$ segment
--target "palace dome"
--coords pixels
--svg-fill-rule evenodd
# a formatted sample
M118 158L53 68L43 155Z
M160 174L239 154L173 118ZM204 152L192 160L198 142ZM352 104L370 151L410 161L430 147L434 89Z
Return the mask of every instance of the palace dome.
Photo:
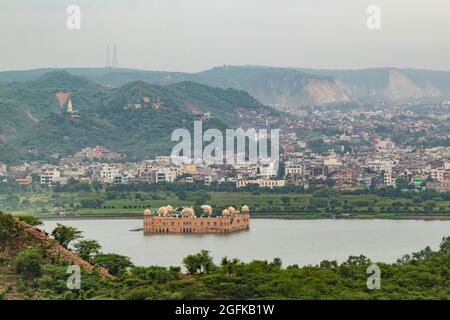
M157 214L160 216L166 216L168 214L168 210L167 207L163 207L165 206L161 207L157 210Z
M241 212L244 213L249 213L250 210L248 206L247 205L243 205L241 209Z
M237 213L235 208L231 206L227 208L229 209L228 210L230 214L236 214Z
M148 208L144 210L144 215L148 215L147 216L152 214L151 210Z
M226 216L230 215L230 211L228 209L224 209L222 212L223 217L224 216Z
M174 209L171 205L167 205L166 208L169 214L172 214L176 211Z
M183 208L182 212L181 210L181 215L187 217L194 216L195 214L194 210L191 208Z
M204 213L209 215L212 214L212 210L213 211L211 206L209 205L202 205L201 208L203 210L203 214Z

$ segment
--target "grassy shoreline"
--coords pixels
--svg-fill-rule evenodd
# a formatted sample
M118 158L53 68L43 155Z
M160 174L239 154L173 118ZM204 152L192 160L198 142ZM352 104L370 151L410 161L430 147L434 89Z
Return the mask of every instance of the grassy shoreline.
M216 192L201 190L178 193L171 191L143 192L138 191L128 192L104 191L54 192L48 190L44 192L28 192L11 195L0 195L0 211L7 213L33 215L43 219L124 218L141 218L145 208L156 208L170 204L174 207L198 206L206 203L211 205L218 211L231 205L239 208L244 204L250 206L252 219L385 219L396 220L400 219L419 220L450 220L450 195L440 194L431 192L409 193L401 192L397 194L395 190L377 191L381 194L357 194L331 193L331 191L321 190L310 193L254 193L246 191L240 192ZM65 217L59 214L65 212Z

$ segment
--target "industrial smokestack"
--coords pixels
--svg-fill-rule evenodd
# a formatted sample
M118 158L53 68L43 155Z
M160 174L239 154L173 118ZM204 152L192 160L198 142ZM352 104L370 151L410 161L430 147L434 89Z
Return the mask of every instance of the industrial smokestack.
M118 66L117 48L116 44L115 43L113 46L113 50L112 65L113 68L117 68Z
M106 62L105 66L107 67L111 67L111 62L110 51L110 47L108 43L106 50Z

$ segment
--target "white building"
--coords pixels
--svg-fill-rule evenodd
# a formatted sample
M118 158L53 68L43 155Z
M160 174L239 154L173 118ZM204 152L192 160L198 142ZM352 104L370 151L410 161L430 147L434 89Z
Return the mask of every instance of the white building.
M113 183L115 178L120 175L119 169L116 169L118 168L112 166L106 165L107 166L103 166L100 172L100 176L102 181L105 183Z
M388 186L395 186L395 180L393 176L392 171L385 171L383 177L383 185Z
M285 167L285 175L302 175L303 171L303 168L301 164L292 163L288 163Z
M432 169L431 172L431 176L434 181L436 181L440 182L444 181L444 176L446 171L445 170L441 168L436 168L438 169Z
M71 167L68 167L63 169L62 174L63 176L68 178L68 179L72 178L76 180L78 180L82 177L86 175L86 169L81 167L75 166Z
M4 176L7 175L7 168L5 164L1 163L0 164L0 176Z
M343 164L341 160L337 159L336 155L334 152L329 156L324 158L323 163L328 169L328 172L331 173L337 170L341 167L343 166Z
M387 160L377 160L379 159L368 162L368 166L369 168L378 173L382 172L383 171L391 171L393 166L392 162Z
M267 160L261 160L261 161L258 167L258 175L264 178L268 179L272 177L274 177L278 175L278 163L277 161Z
M244 179L240 179L236 181L236 187L244 187L248 185L249 184L256 184L260 187L269 187L267 188L284 187L286 184L286 180L282 180L278 179L277 180L273 179L258 179L250 180Z
M382 140L378 139L376 139L374 143L378 151L384 152L388 152L394 149L395 147L395 143L389 139Z
M445 170L449 170L450 172L450 162L444 162L444 168Z
M156 183L163 182L173 182L176 180L177 176L177 169L175 168L160 168L162 169L158 169L155 173L155 181Z
M40 174L40 182L42 185L46 185L50 186L59 183L63 184L67 183L67 178L61 176L61 173L58 167L49 166L48 167L42 168Z

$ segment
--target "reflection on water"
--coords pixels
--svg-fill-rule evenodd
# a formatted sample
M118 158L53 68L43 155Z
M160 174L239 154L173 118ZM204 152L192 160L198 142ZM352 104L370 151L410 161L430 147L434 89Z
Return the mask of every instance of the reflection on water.
M136 265L181 265L182 260L186 255L196 253L202 249L210 250L217 263L225 256L246 261L257 259L271 260L276 257L281 257L284 266L295 264L301 265L316 264L325 259L343 261L350 255L358 255L363 254L375 261L393 262L404 254L420 250L427 246L437 249L442 237L450 235L450 221L425 221L367 220L300 220L252 219L250 230L227 234L195 235L145 235L141 232L128 231L142 225L142 220L134 219L105 219L103 220L77 220L45 221L44 229L49 232L55 227L57 222L76 227L84 232L84 239L96 239L102 246L104 252L112 252L129 256Z

